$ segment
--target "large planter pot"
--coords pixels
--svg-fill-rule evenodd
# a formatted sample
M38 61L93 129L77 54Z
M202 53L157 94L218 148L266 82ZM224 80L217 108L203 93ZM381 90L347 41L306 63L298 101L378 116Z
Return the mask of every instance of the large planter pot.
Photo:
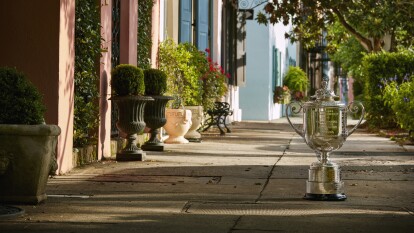
M187 140L195 142L200 142L201 140L201 134L198 132L197 131L200 127L202 123L203 119L203 107L201 106L186 106L186 109L190 110L192 113L192 118L191 116L192 124L188 132L184 136Z
M118 96L109 98L117 105L118 109L118 120L116 126L125 136L126 140L126 144L124 148L116 154L116 161L144 161L145 159L146 153L142 151L139 144L137 144L137 135L142 134L144 129L146 125L144 121L144 110L145 106L148 101L153 101L154 99L150 97L146 96Z
M155 100L146 104L144 114L144 120L146 124L146 127L150 128L150 138L142 147L143 150L150 151L164 151L164 143L159 140L157 136L159 132L159 128L166 124L165 111L166 105L168 101L173 99L173 97L167 96L150 96Z
M59 127L55 125L0 125L0 203L12 203L35 204L44 201L47 197L45 191L49 174L54 174L57 168L56 157L56 150L57 138L61 131Z
M186 143L190 142L188 140L184 138L184 136L188 131L191 126L192 122L191 121L191 112L190 110L182 109L167 109L166 112L166 117L167 121L165 125L163 126L166 131L168 135L168 138L164 141L165 143L178 144Z

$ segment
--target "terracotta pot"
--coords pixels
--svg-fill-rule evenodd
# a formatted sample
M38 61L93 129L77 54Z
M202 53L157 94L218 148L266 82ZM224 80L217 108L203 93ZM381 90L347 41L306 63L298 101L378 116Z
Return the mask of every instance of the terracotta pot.
M192 116L191 121L192 119L192 124L188 132L186 133L184 137L190 141L200 141L201 139L201 134L198 132L197 131L201 126L204 118L203 117L203 107L201 106L186 106L186 109L190 110L192 112Z
M165 125L163 127L166 131L168 135L168 138L163 142L167 143L176 144L186 143L190 142L188 140L184 138L184 136L188 131L190 128L192 123L191 120L191 112L190 110L182 109L167 109L166 112L166 117L167 121Z

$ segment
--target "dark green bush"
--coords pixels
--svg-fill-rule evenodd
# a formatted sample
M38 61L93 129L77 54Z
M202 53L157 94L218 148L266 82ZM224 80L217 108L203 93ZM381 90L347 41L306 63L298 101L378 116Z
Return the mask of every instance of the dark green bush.
M150 68L151 69L147 69L144 71L145 91L145 95L162 95L166 92L167 86L167 78L166 73L158 69L154 69Z
M90 144L96 144L97 130L99 123L99 103L98 99L99 95L98 87L99 79L98 75L99 59L101 52L100 17L100 11L99 4L94 0L76 0L75 11L75 74L74 121L74 147L81 147Z
M112 70L112 74L111 85L113 90L115 94L119 96L134 95L144 95L145 91L144 75L143 70L138 67L132 65L126 64L122 64L117 66Z
M14 68L0 67L0 119L0 124L27 124L31 125L44 123L43 115L45 111L45 107L42 102L42 97L35 86L29 81L23 73Z
M390 106L385 104L383 97L383 93L384 81L394 81L397 85L401 84L405 76L414 72L414 52L405 51L391 53L387 52L372 53L365 56L362 63L362 67L364 87L364 101L367 113L366 118L369 126L376 128L388 128L397 127L397 122L395 113Z
M152 35L152 9L154 4L154 0L140 0L138 6L138 23L137 48L137 66L145 69L150 68L151 64L150 57L151 59Z

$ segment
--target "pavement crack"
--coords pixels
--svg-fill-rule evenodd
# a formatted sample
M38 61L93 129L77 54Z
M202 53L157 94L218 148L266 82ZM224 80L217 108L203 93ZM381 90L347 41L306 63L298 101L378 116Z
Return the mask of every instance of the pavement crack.
M263 194L263 193L267 186L270 181L270 179L276 166L278 163L283 157L286 153L286 150L288 150L290 145L292 141L292 139L290 139L288 145L283 151L283 153L274 164L266 179L265 183L257 198L255 199L255 203L257 203L261 198Z
M191 208L192 204L190 201L187 201L183 207L181 211L181 213L190 213L187 211Z
M228 233L232 233L233 231L233 229L234 231L236 227L240 221L242 217L243 216L239 216L235 221L232 227L229 229Z

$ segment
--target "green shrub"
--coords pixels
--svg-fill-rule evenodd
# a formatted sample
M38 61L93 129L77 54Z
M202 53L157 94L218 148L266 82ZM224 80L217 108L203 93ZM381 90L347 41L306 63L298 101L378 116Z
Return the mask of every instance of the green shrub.
M367 113L366 117L368 125L372 128L392 128L397 126L397 121L395 113L389 105L385 104L383 96L383 90L382 88L386 79L388 82L392 81L396 83L396 85L400 85L407 74L412 74L414 71L414 52L410 51L402 51L400 52L392 52L394 53L384 52L374 53L366 55L363 59L362 66L362 70L364 86L364 101Z
M100 15L99 4L94 0L76 0L75 13L75 67L74 80L75 84L74 109L74 147L80 147L96 143L97 131L99 123L99 93L98 89L99 85L98 69L101 52Z
M283 84L287 86L290 90L295 91L305 92L309 84L309 81L305 72L299 67L289 66L289 68L285 75L283 80Z
M167 88L167 78L166 74L162 71L158 69L154 69L150 68L145 70L144 73L145 91L145 95L162 95L166 92Z
M167 39L160 44L159 53L159 63L160 69L166 73L167 77L167 94L172 96L176 99L172 103L173 107L178 108L181 104L189 106L190 105L200 105L202 102L202 97L201 74L194 60L193 55L189 50L190 44L177 44L171 39Z
M0 124L27 124L31 125L44 123L43 115L45 111L45 107L43 104L41 95L36 88L26 77L23 73L14 68L0 67L0 119Z
M154 0L140 0L138 6L138 28L137 33L138 31L137 40L137 66L145 69L150 68L151 63L150 60L151 56L152 38L152 9L154 4Z
M117 66L112 70L112 74L111 85L113 90L115 94L119 96L134 95L144 95L145 91L144 75L143 70L135 66L126 64L122 64Z
M205 112L213 108L215 101L223 96L227 91L227 81L228 77L221 66L210 58L210 51L206 48L206 53L198 50L195 46L188 43L176 44L172 39L168 39L160 44L159 62L161 70L165 71L167 75L168 94L176 97L177 101L173 102L173 107L178 107L181 103L188 106L202 105Z
M397 122L402 129L409 130L414 130L414 78L414 74L409 78L408 74L403 81L403 83L399 85L394 81L390 82L385 85L383 99L386 105L392 109L395 114Z

